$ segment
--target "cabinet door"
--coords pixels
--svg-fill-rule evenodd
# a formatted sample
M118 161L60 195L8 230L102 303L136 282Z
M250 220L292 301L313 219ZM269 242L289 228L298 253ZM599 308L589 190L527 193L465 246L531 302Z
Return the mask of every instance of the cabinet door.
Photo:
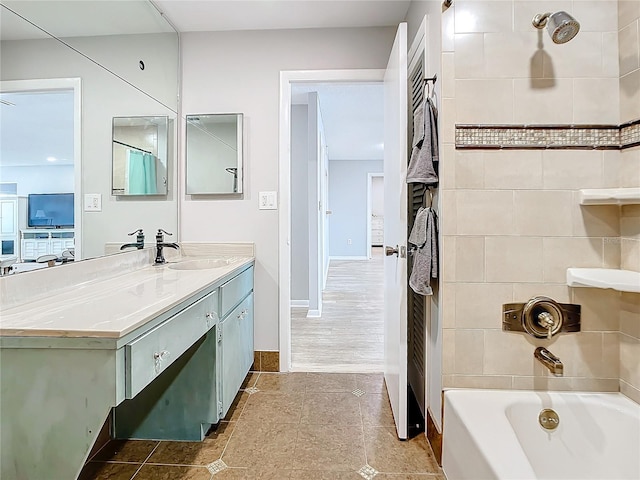
M253 339L253 292L225 318L218 326L218 378L219 405L221 409L220 417L224 418L252 365L254 352Z
M17 233L16 228L16 216L15 211L17 204L15 200L5 200L0 202L0 233L5 235Z

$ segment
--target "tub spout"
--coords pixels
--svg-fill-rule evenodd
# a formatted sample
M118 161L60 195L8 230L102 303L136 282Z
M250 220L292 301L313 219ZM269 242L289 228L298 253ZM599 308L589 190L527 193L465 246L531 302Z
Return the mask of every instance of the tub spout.
M534 352L534 357L539 361L546 367L547 367L552 374L556 376L563 376L563 365L559 358L557 357L544 347L538 347Z

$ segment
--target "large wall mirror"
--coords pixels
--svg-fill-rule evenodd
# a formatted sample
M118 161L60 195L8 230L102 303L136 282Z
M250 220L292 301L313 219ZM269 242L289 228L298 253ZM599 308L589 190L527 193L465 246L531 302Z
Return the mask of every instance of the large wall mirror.
M33 233L28 220L29 194L74 194L74 223L64 227L73 231L69 245L75 245L76 260L104 255L116 245L129 241L128 233L143 227L149 244L153 243L153 233L160 227L177 234L178 216L177 175L177 137L179 36L151 3L145 0L121 1L0 1L0 112L3 121L0 127L0 195L2 200L15 199L16 228L13 247L20 257L23 235ZM119 196L115 190L113 166L113 118L139 118L162 119L166 124L166 133L157 132L163 146L152 155L165 158L156 170L156 189L166 188L164 194ZM99 204L86 205L87 199L97 199Z
M243 175L243 114L206 114L202 115L186 115L186 194L237 194L242 193Z

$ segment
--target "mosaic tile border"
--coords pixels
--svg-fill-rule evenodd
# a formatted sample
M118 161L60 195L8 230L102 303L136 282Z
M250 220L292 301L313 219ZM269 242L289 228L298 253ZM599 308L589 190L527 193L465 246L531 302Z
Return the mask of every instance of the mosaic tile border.
M640 145L640 119L617 126L613 125L456 125L455 140L456 149L584 149L588 150L599 149L619 150L634 147Z

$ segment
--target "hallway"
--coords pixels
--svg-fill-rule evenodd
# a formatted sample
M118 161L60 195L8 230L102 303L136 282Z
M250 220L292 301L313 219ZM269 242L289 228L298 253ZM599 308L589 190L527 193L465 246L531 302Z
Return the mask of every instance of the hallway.
M291 333L292 371L321 372L343 372L362 373L383 371L383 359L384 339L383 335L384 293L383 286L384 280L382 247L373 247L372 260L331 260L326 288L323 294L323 309L321 318L306 318L307 308L292 308Z

